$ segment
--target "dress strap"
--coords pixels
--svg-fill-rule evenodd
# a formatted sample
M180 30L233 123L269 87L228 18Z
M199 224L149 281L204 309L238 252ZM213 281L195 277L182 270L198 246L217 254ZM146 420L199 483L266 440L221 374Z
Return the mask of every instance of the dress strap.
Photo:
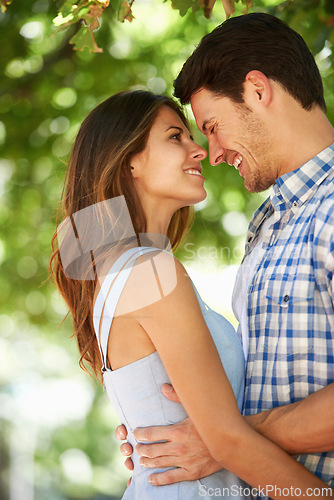
M159 251L159 249L152 247L135 247L124 252L113 265L104 280L95 302L93 316L93 322L102 361L102 372L110 371L107 360L107 349L110 330L111 326L119 299L136 260L140 256L153 251Z

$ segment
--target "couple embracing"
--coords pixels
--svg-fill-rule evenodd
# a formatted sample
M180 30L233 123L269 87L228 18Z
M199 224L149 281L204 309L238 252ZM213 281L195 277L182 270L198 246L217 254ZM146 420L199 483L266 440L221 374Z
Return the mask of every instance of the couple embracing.
M134 233L104 247L93 263L95 277L75 279L65 271L64 247L55 248L52 261L55 280L72 314L82 362L86 361L103 383L123 425L117 431L118 437L127 438L130 444L121 445L125 455L132 454L133 476L123 498L141 500L181 500L218 497L243 498L255 491L274 498L325 497L332 495L334 484L334 156L334 130L327 119L321 78L314 60L302 38L279 19L261 12L229 19L202 40L175 81L175 95L184 104L190 102L199 129L208 139L210 164L228 163L237 169L249 191L258 192L272 187L268 198L255 213L249 225L245 255L237 277L232 305L240 325L237 334L227 320L204 303L183 267L172 255L189 225L192 205L206 198L205 185L201 162L208 153L193 141L187 121L178 105L170 98L139 91L118 93L97 106L82 123L70 158L63 204L65 216L73 222L74 214L123 196ZM87 224L87 234L92 226L101 225L104 234L117 225L118 215L107 209L95 224Z

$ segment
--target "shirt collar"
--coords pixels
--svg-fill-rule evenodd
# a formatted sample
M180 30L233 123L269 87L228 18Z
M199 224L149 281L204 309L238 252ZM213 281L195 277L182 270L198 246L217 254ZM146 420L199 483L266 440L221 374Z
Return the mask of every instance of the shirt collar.
M253 215L248 228L245 252L247 253L264 220L268 218L282 203L282 198L288 208L299 207L305 203L319 186L328 176L334 169L334 143L299 168L280 177L273 186L269 196Z
M312 195L323 181L327 178L330 173L334 168L334 143L321 152L298 169L283 175L277 179L269 196L274 209L280 197L280 194L288 208L300 206L304 204Z

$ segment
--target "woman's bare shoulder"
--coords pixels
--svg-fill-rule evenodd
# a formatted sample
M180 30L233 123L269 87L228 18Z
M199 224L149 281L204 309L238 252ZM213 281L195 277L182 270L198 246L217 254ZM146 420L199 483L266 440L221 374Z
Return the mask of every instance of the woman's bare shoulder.
M137 258L132 269L117 306L116 315L128 314L131 312L142 309L158 302L167 297L175 290L189 286L190 282L189 276L181 262L168 252L162 251L158 249L147 253Z

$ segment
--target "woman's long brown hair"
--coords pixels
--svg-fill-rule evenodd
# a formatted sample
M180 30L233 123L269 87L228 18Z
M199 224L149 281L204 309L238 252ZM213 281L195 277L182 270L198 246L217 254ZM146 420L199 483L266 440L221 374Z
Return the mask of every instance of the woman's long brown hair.
M135 188L130 170L131 159L145 148L151 128L162 106L168 106L176 112L187 127L187 121L177 104L171 98L144 91L125 91L110 97L95 108L82 123L73 147L68 165L62 198L57 218L57 225L62 220L89 206L124 195L138 242L140 233L146 233L147 222L145 215ZM60 254L56 231L52 239L52 252L50 267L54 280L72 315L75 333L80 354L79 367L89 372L91 368L99 382L102 382L101 370L102 364L93 324L94 295L96 286L96 279L70 279L64 270ZM173 249L177 247L190 225L193 210L188 206L178 210L172 217L167 234Z

